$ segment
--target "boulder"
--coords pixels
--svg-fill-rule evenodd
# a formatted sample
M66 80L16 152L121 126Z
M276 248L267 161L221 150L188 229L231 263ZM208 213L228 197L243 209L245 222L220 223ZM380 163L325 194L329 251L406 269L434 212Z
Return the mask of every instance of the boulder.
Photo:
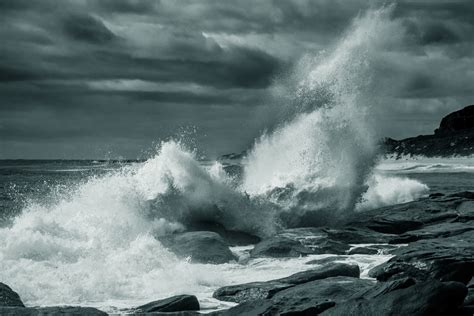
M178 295L172 297L151 302L140 306L134 309L134 313L141 312L145 313L164 312L168 313L170 312L193 311L197 311L200 309L200 305L196 296L192 295Z
M262 299L267 299L272 297L277 293L281 291L292 287L296 285L302 284L313 281L338 276L359 277L360 271L358 265L352 265L339 263L305 271L294 274L288 277L264 282L255 282L237 285L228 286L217 289L213 294L213 297L220 300L240 303L253 300Z
M332 238L331 234L336 235L336 229L321 228L296 228L283 230L276 235L263 240L254 247L250 254L253 257L294 257L305 256L311 254L343 254L351 248L347 243L336 238ZM341 232L340 237L344 236Z
M0 307L25 307L23 303L20 298L20 296L7 285L3 283L0 283Z
M268 239L266 239L255 245L254 249L251 250L250 255L252 257L272 257L276 258L283 257L296 257L305 256L312 253L311 249L304 247L299 241L291 239L287 237L279 236L275 236Z
M231 252L228 245L218 233L206 231L194 231L170 235L160 238L163 245L180 257L190 257L192 262L201 263L207 263L220 264L229 262L237 259L235 255Z
M474 274L474 232L473 230L451 237L422 240L411 243L407 246L398 248L392 252L396 256L369 271L369 275L376 278L381 281L392 280L404 277L411 277L415 279L423 281L430 278L442 281L457 281L466 284L469 282Z
M404 289L398 289L371 299L361 298L355 298L339 304L332 308L327 309L320 315L329 316L341 316L354 315L377 316L396 316L400 315L423 316L434 316L461 315L462 304L467 292L466 288L463 284L456 282L441 282L433 280L429 280L409 287Z
M317 280L301 284L278 292L271 299L262 299L244 302L228 310L217 313L224 316L237 315L247 316L256 315L316 315L333 306L350 298L356 293L373 285L373 281L350 277L332 277L324 279Z

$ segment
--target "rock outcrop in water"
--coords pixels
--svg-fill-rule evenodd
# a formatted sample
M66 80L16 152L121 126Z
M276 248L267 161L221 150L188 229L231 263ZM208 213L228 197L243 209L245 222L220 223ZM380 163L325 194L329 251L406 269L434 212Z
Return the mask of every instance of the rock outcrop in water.
M200 309L200 305L196 296L192 295L179 295L160 300L154 301L138 307L134 311L135 314L148 313L168 313L188 311L197 311Z
M256 282L232 286L227 286L219 289L214 292L213 297L221 300L241 303L244 302L259 299L267 299L271 298L276 294L281 291L294 287L298 285L307 283L312 281L341 276L358 278L360 274L359 266L339 263L337 264L321 267L297 273L287 277L266 282Z
M159 239L163 245L180 257L185 258L189 257L192 262L201 263L212 263L217 264L226 263L233 260L237 260L234 254L230 251L229 246L220 235L214 232L206 231L195 231L193 232L189 232L174 234Z
M345 248L326 249L326 253L346 253L317 260L309 260L307 264L316 264L324 267L293 275L288 278L223 287L214 293L215 298L240 303L231 309L213 313L217 315L370 315L378 316L389 315L472 315L474 311L474 247L474 194L469 191L450 195L436 194L417 201L354 214L333 228L306 228L286 230L277 235L273 244L270 237L263 241L264 245L276 245L271 252L272 256L293 256L297 253L304 255L320 242L325 243L329 241L345 245L365 243L377 244L341 251ZM346 274L348 266L337 262L351 257L350 253L374 251L394 254L393 258L369 271L369 275L378 281L359 279L358 274ZM335 274L322 274L317 278L306 277L298 278L298 282L289 282L298 275L307 276L318 271L340 271ZM282 237L286 238L285 243L281 242ZM322 253L321 248L315 253Z
M474 105L470 105L458 111L453 112L443 118L439 127L435 130L433 135L422 135L401 140L395 140L388 137L384 142L387 154L391 154L397 157L406 156L421 155L429 157L465 156L474 154Z

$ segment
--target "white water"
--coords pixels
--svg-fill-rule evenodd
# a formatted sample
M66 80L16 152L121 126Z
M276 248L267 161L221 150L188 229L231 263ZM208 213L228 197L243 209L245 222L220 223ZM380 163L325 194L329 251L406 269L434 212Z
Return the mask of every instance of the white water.
M283 260L269 259L254 260L245 265L234 263L219 265L192 264L178 259L153 237L185 229L186 225L197 220L213 220L229 228L267 236L282 226L297 224L300 217L325 211L333 211L334 216L342 216L356 208L367 208L410 200L423 194L424 185L403 179L372 174L376 155L372 125L367 111L376 104L370 97L370 69L371 50L390 35L394 26L388 18L389 10L372 11L357 20L331 53L305 64L296 84L295 102L304 105L286 122L282 122L276 130L259 138L245 163L244 175L241 183L229 177L218 162L207 168L199 164L193 152L174 141L163 143L155 157L142 164L124 168L101 177L91 178L54 200L47 196L42 203L30 202L9 228L0 229L0 280L11 285L28 305L80 304L85 305L127 307L175 294L189 293L197 295L207 307L217 303L209 298L213 290L223 285L282 277L309 267L303 263L312 258ZM365 256L357 260L363 267L388 258L381 256ZM291 223L284 217L288 214L297 221Z

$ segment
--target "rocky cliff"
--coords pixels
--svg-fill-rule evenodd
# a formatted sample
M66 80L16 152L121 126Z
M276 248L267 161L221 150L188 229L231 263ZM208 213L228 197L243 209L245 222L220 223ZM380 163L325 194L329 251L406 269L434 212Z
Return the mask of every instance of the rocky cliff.
M421 155L429 157L464 156L474 155L474 105L470 105L458 111L453 112L444 117L441 121L439 128L436 129L432 135L422 135L415 137L398 140L388 138L384 140L384 146L387 154L392 154L398 157L405 156Z

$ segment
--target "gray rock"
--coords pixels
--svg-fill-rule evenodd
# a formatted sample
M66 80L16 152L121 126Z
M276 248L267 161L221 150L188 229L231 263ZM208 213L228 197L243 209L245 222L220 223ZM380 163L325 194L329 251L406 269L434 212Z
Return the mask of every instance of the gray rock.
M207 263L220 264L229 262L237 259L235 255L230 250L228 245L218 233L206 231L196 231L192 232L188 232L175 234L160 238L163 245L180 257L190 257L192 262L201 263Z
M261 299L242 303L228 310L216 314L218 315L229 316L240 315L316 315L333 306L350 298L356 293L373 285L373 281L366 280L350 277L333 277L324 279L317 280L301 284L278 292L271 299Z
M276 236L264 240L257 244L254 248L250 253L251 257L273 257L277 258L282 257L296 257L305 256L312 253L311 249L304 247L299 241L291 239L287 237L280 236Z
M20 298L20 296L7 285L3 283L0 283L0 306L6 307L10 306L11 307L25 307L23 303Z
M178 295L172 297L151 302L140 306L136 308L134 312L137 313L144 312L142 313L163 312L169 313L170 312L195 311L199 311L200 307L198 300L195 295Z
M297 273L285 278L278 279L265 282L255 282L237 285L223 287L218 289L213 293L213 297L220 300L240 303L253 300L262 299L267 299L272 297L277 293L281 291L292 287L296 285L302 284L316 280L338 276L359 277L360 271L358 266L339 263L333 265L325 266Z
M409 244L408 246L399 248L392 253L396 256L369 271L369 275L376 278L381 281L393 280L398 278L409 277L422 281L430 278L442 281L457 281L466 284L469 282L474 274L474 231L469 231L465 233L451 237L422 240Z
M467 289L463 284L456 282L442 282L432 280L411 286L405 289L399 289L371 299L361 298L352 299L337 305L324 311L321 315L328 316L342 316L353 315L376 316L396 316L400 315L423 316L436 316L461 315L460 312L465 295L466 297Z

